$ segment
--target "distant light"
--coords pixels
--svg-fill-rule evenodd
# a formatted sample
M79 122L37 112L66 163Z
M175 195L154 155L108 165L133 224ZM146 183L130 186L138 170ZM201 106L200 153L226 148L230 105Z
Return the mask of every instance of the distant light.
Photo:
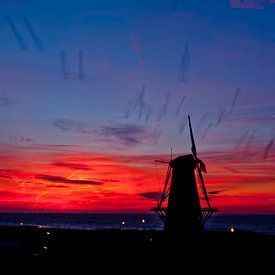
M46 246L42 247L46 250L49 248Z
M22 223L21 221L20 226L23 226L23 222Z
M48 231L45 233L48 235L50 235L50 232Z
M125 221L122 221L121 224L124 225L125 225Z
M232 233L236 232L235 231L235 230L232 226L230 229L231 234Z
M151 237L150 239L149 239L151 243L153 240Z
M142 219L141 223L142 222L144 225L145 223L145 219Z

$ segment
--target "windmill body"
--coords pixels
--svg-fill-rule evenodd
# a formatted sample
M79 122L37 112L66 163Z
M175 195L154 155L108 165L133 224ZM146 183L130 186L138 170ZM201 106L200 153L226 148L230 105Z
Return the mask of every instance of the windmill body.
M202 217L201 208L195 177L196 162L192 154L188 155L184 155L172 160L169 165L172 169L171 183L168 201L166 216L164 224L164 230L168 232L188 234L193 234L204 230L204 226Z
M203 162L198 158L193 134L192 130L190 117L188 115L190 133L192 146L191 148L192 154L182 155L170 161L168 167L163 191L160 199L157 203L157 206L151 209L161 218L164 223L164 231L175 235L188 236L196 235L204 231L204 224L213 213L217 211L217 208L210 207L210 203L203 178L202 172L206 172L206 168ZM202 208L198 191L196 177L200 183L206 206ZM167 203L167 207L163 206L165 202Z

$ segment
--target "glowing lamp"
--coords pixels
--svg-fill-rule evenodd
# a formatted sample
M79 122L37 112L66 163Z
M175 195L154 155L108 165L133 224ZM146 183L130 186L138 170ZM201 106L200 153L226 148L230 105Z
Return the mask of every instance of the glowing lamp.
M232 233L236 232L235 231L235 230L232 226L230 229L231 234Z

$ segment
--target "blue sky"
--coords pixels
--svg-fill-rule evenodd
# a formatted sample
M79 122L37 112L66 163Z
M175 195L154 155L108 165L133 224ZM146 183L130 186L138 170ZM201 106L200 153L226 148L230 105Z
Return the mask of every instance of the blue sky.
M156 155L169 154L171 146L175 154L190 152L190 139L186 124L187 114L191 115L198 151L210 160L215 154L250 154L251 158L244 160L252 165L256 159L260 175L265 174L259 167L273 167L275 123L275 6L272 1L240 1L236 0L190 1L173 0L121 1L64 1L55 1L1 1L0 22L0 32L2 39L0 46L0 123L1 127L0 142L2 150L18 148L24 154L42 146L50 151L53 145L77 147L86 152L104 152L108 154L139 155ZM2 166L12 168L12 164L3 161Z
M3 141L10 135L25 135L39 143L59 143L68 142L89 144L89 139L84 141L77 135L60 133L53 125L56 120L65 119L79 123L88 123L90 128L103 126L134 124L146 128L149 132L159 125L162 130L160 139L161 147L182 146L183 140L179 133L180 118L171 114L178 108L177 103L186 97L179 116L183 117L190 113L195 127L207 112L206 125L214 124L221 111L229 107L239 86L241 91L231 120L240 120L242 116L251 116L257 120L257 116L272 116L274 111L273 96L275 53L273 28L274 24L274 8L271 4L262 9L244 9L232 8L229 1L166 1L98 1L46 1L7 1L3 1L1 12L0 32L5 39L1 46L1 96L9 98L12 103L8 108L1 107L1 121L5 126ZM144 124L138 114L133 114L127 119L123 119L129 104L141 90L141 86L145 84L144 103L150 107L150 119ZM188 61L183 70L187 81L179 82L177 78L186 44L189 48ZM61 50L66 52L66 72L68 79L62 78L60 59ZM260 128L264 136L273 133L272 127L260 124L256 121L250 127ZM79 50L83 55L83 80L78 79L78 60ZM19 44L7 20L12 22L22 39ZM212 134L227 135L226 123ZM26 18L35 32L36 43L26 27ZM159 117L168 96L167 113ZM233 130L239 136L244 126L239 124ZM253 97L255 102L251 102L249 107L246 102ZM143 144L143 150L149 149ZM22 49L22 42L27 49Z

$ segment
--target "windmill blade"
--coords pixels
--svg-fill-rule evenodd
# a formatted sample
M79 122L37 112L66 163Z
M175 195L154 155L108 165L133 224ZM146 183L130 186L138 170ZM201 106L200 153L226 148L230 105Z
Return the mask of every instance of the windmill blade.
M192 129L190 116L188 114L188 118L190 133L192 146L191 149L196 162L196 165L197 171L201 185L203 193L205 197L206 202L208 207L210 208L210 203L209 199L205 185L202 173L203 172L201 171L206 172L206 168L204 163L200 160L197 157L196 145L195 144L194 137Z
M158 207L161 207L163 203L167 198L169 194L169 188L168 186L170 181L171 175L171 168L172 167L168 166L165 182L162 194L160 199L158 203L157 202Z
M206 202L208 207L210 208L210 203L206 188L203 177L202 172L197 162L197 170L198 174L202 189Z
M200 169L203 173L207 173L207 171L206 166L202 160L198 159L197 158L198 165Z
M190 132L191 140L192 147L191 145L191 150L195 159L197 159L196 145L195 144L194 137L192 129L190 116L188 114L188 120Z

